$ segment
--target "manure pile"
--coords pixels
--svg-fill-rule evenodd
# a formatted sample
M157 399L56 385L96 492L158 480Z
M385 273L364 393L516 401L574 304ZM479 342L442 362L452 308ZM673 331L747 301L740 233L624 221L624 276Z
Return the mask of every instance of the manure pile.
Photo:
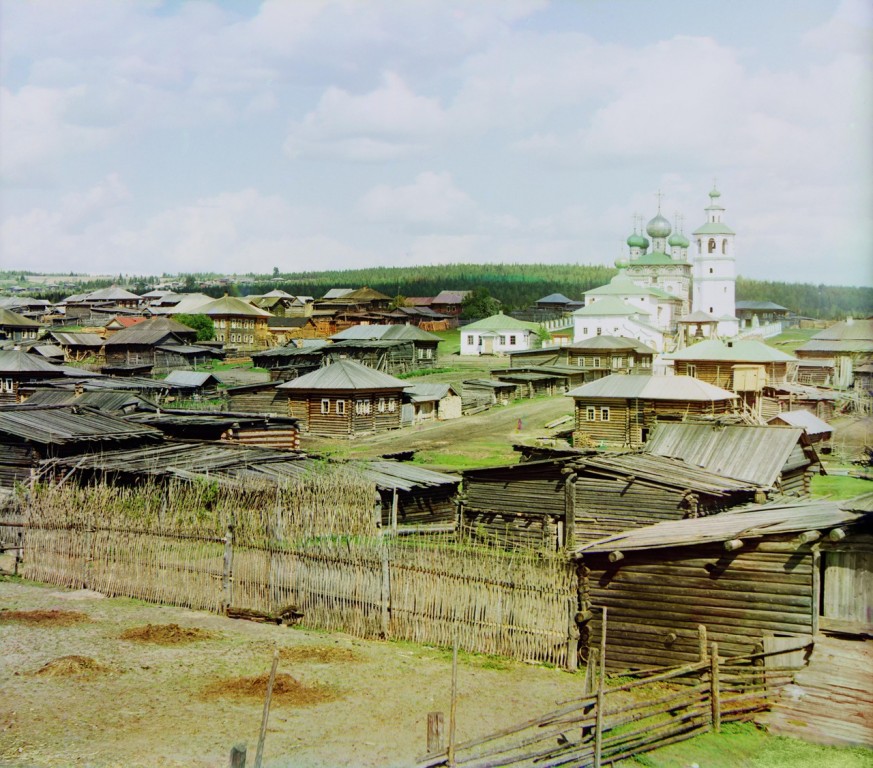
M181 644L209 639L213 637L212 633L197 627L182 627L177 624L158 625L148 624L144 626L131 628L123 632L119 637L123 640L169 645Z

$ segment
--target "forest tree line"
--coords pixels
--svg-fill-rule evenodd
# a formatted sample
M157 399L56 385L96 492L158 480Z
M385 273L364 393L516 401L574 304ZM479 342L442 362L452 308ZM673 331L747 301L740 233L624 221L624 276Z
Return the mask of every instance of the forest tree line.
M199 291L211 296L263 294L276 289L295 295L306 295L319 298L332 288L358 288L366 285L391 297L432 297L444 290L471 290L482 287L500 302L506 312L529 308L539 299L557 292L573 300L582 300L585 291L606 283L617 273L614 268L602 265L484 264L448 264L416 267L380 267L364 269L283 273L276 267L271 275L236 275L228 282L217 283L222 276L211 274L187 274L176 277L184 285L179 291ZM847 316L864 317L873 315L873 288L755 280L739 276L736 285L736 301L770 301L785 307L798 315L824 319L839 319ZM136 293L143 293L173 277L119 277L115 280L82 281L77 287L76 293L108 286L114 282ZM36 286L26 284L28 294L59 302L70 290L29 290Z

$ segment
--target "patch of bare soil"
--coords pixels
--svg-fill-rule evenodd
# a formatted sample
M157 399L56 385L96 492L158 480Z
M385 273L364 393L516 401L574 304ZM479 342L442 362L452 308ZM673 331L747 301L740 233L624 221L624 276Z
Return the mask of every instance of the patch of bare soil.
M340 697L336 690L328 685L305 685L287 673L278 673L275 677L271 700L273 704L293 706L308 706L335 700ZM203 698L221 697L246 700L251 699L264 700L270 675L263 674L252 677L243 677L216 681L205 688L202 693Z
M196 627L182 627L177 624L156 625L148 624L141 627L136 627L126 630L118 637L123 640L168 645L182 644L214 638L214 634Z
M104 674L113 670L89 657L77 655L69 655L52 660L33 673L36 675L50 677L86 677Z
M352 663L361 661L361 656L352 649L335 647L319 646L298 646L280 648L280 659L284 661L296 662L333 663Z
M90 621L90 617L85 613L73 611L55 610L32 610L28 611L0 610L0 622L16 622L31 625L43 626L66 627L75 624Z

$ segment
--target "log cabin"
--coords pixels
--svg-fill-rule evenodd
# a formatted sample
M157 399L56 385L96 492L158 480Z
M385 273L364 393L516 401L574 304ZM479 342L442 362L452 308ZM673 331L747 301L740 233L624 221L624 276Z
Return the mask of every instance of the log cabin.
M238 298L227 295L197 308L197 314L202 314L212 318L215 330L215 339L227 346L250 349L267 347L269 335L267 323L270 313L252 305Z
M41 327L40 323L32 319L26 317L6 308L0 307L0 340L11 340L17 342L32 340L36 340Z
M348 328L332 336L334 347L326 348L326 353L332 353L336 349L344 349L342 354L370 366L394 375L418 369L426 369L438 367L438 346L442 340L439 336L424 330L417 325L359 325ZM377 364L363 360L355 350L355 343L365 341L396 342L392 347L387 345L384 352L377 352Z
M36 355L29 354L20 350L0 350L0 404L14 404L24 399L23 385L30 385L48 380L61 378L66 375L64 369Z
M808 341L795 350L796 356L806 362L816 362L828 366L833 373L831 383L838 388L850 388L854 382L854 368L873 362L873 316L865 319L849 318L817 333Z
M853 502L809 501L744 508L709 517L664 522L621 533L582 545L576 552L583 650L600 640L602 608L607 608L606 666L614 671L687 663L699 659L699 626L705 626L708 639L717 641L721 655L751 654L782 637L808 642L825 629L861 634L871 630L871 582L869 576L873 562L873 541L870 512L852 510Z
M277 386L276 390L287 397L287 414L295 418L299 418L303 431L316 435L347 438L399 428L401 424L401 408L402 392L406 385L403 381L350 360L338 360L322 368Z
M475 536L493 539L510 548L529 548L550 551L569 549L610 534L659 522L715 514L764 496L754 483L726 477L676 459L638 453L610 454L592 452L499 467L464 471L461 521L466 530Z
M712 339L696 343L684 349L664 356L664 360L672 360L676 374L695 377L712 385L733 391L741 391L751 389L758 391L765 385L776 385L786 381L797 362L795 357L756 340L741 340L725 341ZM760 370L753 387L749 387L749 372L752 368Z
M737 396L733 393L689 376L652 376L612 374L569 391L565 396L574 398L575 415L574 446L581 447L590 446L637 447L645 443L654 427L661 421L678 421L691 416L709 416L733 412Z

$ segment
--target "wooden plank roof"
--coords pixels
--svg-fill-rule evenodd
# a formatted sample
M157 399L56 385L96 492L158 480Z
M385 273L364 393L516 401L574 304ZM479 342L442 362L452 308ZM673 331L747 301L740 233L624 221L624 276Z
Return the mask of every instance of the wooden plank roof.
M710 384L694 377L677 375L672 376L630 375L613 374L570 390L565 396L583 399L588 398L600 399L604 398L708 402L732 400L737 398L736 394Z
M145 440L159 440L164 437L160 431L147 426L132 423L92 408L66 407L30 407L25 405L0 408L0 433L13 436L19 439L42 444L63 444L87 441L107 442L137 438Z
M351 360L338 360L322 368L277 386L278 390L390 390L403 389L406 385L403 381Z

